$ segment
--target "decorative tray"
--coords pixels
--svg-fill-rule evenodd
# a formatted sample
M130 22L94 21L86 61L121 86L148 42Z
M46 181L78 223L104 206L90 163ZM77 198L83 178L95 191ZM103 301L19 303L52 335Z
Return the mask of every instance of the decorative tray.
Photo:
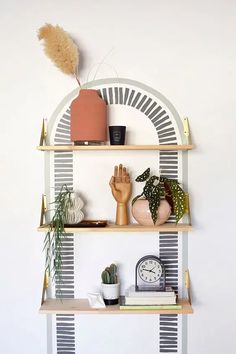
M84 220L79 223L75 224L65 224L64 227L77 227L85 228L92 227L96 228L97 227L106 227L107 225L107 220Z

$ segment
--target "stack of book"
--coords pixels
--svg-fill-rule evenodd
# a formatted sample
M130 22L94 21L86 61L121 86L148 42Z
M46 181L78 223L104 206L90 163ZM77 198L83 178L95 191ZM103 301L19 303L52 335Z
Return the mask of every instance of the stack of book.
M135 286L130 286L126 291L125 296L121 297L120 305L120 309L129 310L147 310L170 309L181 309L182 305L176 304L176 295L174 291L171 287L166 287L166 291L135 291Z

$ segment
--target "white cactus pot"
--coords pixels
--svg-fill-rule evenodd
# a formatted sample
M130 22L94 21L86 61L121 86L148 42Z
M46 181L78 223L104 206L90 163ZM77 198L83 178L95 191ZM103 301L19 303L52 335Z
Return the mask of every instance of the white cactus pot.
M106 305L112 305L117 304L119 303L120 289L120 283L114 284L107 284L101 283L101 288L104 301Z

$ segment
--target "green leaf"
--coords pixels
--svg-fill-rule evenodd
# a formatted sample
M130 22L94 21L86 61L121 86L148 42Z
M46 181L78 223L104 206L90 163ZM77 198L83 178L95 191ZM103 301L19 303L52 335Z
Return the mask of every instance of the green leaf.
M182 218L185 212L186 208L185 192L183 190L180 186L178 182L179 181L171 180L167 180L166 183L168 184L170 192L171 192L171 198L173 202L173 210L176 217L176 224Z
M157 192L160 188L156 186L159 186L159 178L156 176L152 176L146 183L144 189L143 188L143 193L145 197L145 198L149 200L149 199L154 197L154 199Z
M159 207L161 201L161 197L162 193L161 187L160 185L156 185L152 192L152 196L148 199L149 203L149 209L151 213L152 218L154 225L155 225L158 216L157 215L157 211Z
M150 174L150 168L147 169L140 175L134 180L137 182L143 182L149 178Z
M55 206L54 214L49 225L49 229L44 240L44 245L43 249L46 255L45 264L45 269L49 274L50 277L52 273L52 280L56 279L60 284L61 274L62 260L61 256L62 246L62 240L66 236L64 228L64 223L65 217L70 200L71 192L66 185L62 185L60 190L53 203Z
M169 185L167 181L165 179L163 186L164 184L165 194L165 198L169 204L171 208L172 211L174 211L174 202L173 202L171 190Z

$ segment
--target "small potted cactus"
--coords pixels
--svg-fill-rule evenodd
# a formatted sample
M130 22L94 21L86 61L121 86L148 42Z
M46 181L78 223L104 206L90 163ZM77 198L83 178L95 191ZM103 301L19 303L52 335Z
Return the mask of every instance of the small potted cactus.
M102 292L105 304L108 305L114 305L119 303L119 289L120 285L118 281L117 270L117 266L114 264L112 264L104 269L101 275L102 281L101 287L102 285Z

